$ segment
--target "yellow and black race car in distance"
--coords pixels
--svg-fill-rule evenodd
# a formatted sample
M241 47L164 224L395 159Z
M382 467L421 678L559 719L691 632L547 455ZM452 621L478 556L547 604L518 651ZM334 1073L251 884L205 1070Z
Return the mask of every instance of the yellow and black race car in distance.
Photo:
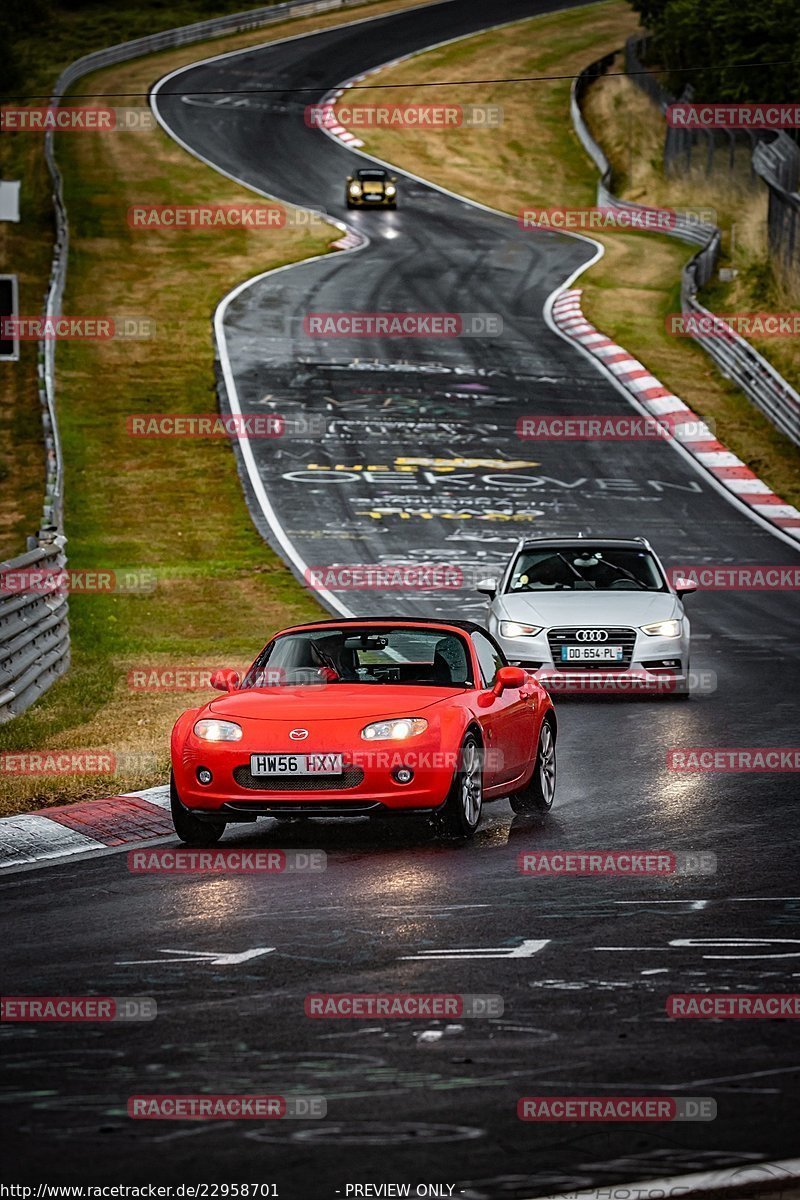
M354 175L347 177L345 200L348 208L359 207L374 207L397 208L397 180L382 168L366 168L357 170Z

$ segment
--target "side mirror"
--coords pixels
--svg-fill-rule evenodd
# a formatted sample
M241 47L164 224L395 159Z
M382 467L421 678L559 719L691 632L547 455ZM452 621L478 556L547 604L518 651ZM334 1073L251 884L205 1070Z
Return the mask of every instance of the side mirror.
M478 581L476 588L477 591L492 598L497 594L497 579L494 577L488 577Z
M673 583L674 589L677 595L681 598L685 595L696 592L698 588L696 581L685 578L678 578Z
M502 666L496 673L492 689L494 695L499 696L505 689L514 689L523 687L527 681L527 676L525 671L521 667L513 666Z
M240 682L240 678L239 673L234 670L227 668L222 668L213 672L210 679L210 684L213 689L230 693L235 691Z

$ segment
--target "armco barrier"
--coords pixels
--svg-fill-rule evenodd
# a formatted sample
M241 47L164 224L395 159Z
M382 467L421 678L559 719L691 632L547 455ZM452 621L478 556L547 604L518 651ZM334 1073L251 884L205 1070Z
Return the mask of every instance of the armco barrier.
M754 170L765 182L769 191L768 214L768 236L771 254L788 270L800 274L800 195L797 190L800 179L800 148L784 131L780 131L771 142L760 141L753 152L752 161Z
M734 381L773 424L796 444L800 445L800 396L770 363L732 329L729 337L706 337L698 333L691 335L715 361L724 375ZM700 248L682 270L681 303L683 313L709 317L713 316L697 301L697 293L713 276L719 256L721 233L716 226L680 216L673 226L663 232ZM597 195L600 206L642 212L654 210L620 199L611 192L611 166L602 149L594 140L583 117L581 102L591 82L608 71L615 61L616 52L590 63L573 81L571 96L571 113L573 124L580 140L600 172ZM639 77L630 76L636 82Z
M63 538L53 533L50 541L12 560L0 563L0 723L10 720L31 705L69 665L69 631L67 598L57 579L45 589L25 591L5 590L2 580L18 572L37 571L57 573L65 564Z
M4 597L0 593L0 723L20 714L69 666L69 632L66 597L20 596ZM143 55L199 42L221 35L244 32L284 20L371 3L375 0L289 0L283 3L195 23L132 40L85 55L67 66L55 83L50 103L59 105L70 87L90 73ZM41 563L65 565L63 509L64 472L56 409L55 340L40 341L38 351L38 384L42 413L46 466L43 531L37 539L39 547L0 566L3 572ZM60 315L69 253L69 226L63 196L63 184L56 160L52 129L45 134L44 153L52 183L56 231L50 278L44 306L47 317Z

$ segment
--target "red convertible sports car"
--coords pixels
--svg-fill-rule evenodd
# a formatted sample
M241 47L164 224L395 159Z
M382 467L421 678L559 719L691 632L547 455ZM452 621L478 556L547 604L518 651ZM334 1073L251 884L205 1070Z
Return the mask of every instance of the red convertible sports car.
M226 695L182 714L172 732L172 814L177 835L188 844L207 845L218 841L227 823L274 817L415 815L433 817L448 836L470 838L479 824L483 803L507 796L516 813L550 809L554 800L556 718L550 694L524 669L508 665L496 642L483 628L471 622L357 618L324 621L292 627L273 636L241 680L235 670L216 671L211 684Z

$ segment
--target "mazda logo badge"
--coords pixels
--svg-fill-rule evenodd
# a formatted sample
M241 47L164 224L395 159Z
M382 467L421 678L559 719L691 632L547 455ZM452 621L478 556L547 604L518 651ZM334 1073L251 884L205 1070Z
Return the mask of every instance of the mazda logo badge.
M604 629L583 629L577 631L575 636L578 642L604 642L608 640L608 631Z
M308 737L308 730L304 728L294 728L289 733L289 738L293 740L302 740Z

